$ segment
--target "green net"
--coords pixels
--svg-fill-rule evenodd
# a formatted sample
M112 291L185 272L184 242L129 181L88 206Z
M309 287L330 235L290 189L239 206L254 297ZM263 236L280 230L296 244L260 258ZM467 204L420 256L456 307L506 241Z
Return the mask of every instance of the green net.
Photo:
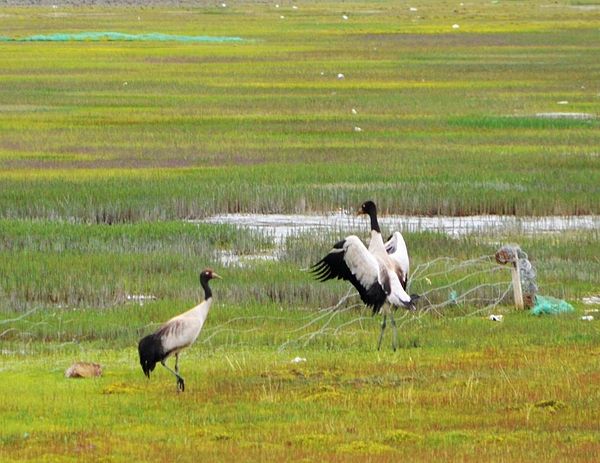
M196 42L222 43L224 42L239 42L244 40L238 37L193 36L175 35L160 33L130 34L117 32L82 32L80 33L58 33L42 35L34 35L26 37L14 38L4 36L0 36L0 41L9 42L56 42L79 41L155 41Z
M572 305L563 300L555 298L548 296L545 297L537 295L535 301L536 299L536 304L531 308L531 313L535 315L548 314L557 314L575 311Z

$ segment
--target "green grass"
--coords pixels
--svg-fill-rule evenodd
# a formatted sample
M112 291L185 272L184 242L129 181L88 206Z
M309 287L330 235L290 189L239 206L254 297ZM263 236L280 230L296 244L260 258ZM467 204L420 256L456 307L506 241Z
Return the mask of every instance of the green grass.
M278 251L272 237L219 225L197 225L186 220L227 212L304 213L351 209L371 197L385 214L448 215L484 214L557 215L600 214L598 11L591 2L390 2L362 0L346 2L301 1L296 9L251 1L166 5L155 2L147 7L0 7L2 36L20 37L61 32L107 31L244 37L243 44L199 44L134 42L0 43L0 435L0 461L473 461L595 461L600 453L598 371L600 336L597 321L583 322L582 296L599 295L598 230L526 235L494 232L453 238L437 233L405 233L415 274L410 292L425 293L437 305L478 286L479 299L399 317L399 351L391 352L388 332L381 352L375 350L380 320L351 298L335 312L317 310L335 305L349 290L343 282L318 283L305 271L349 230L289 237ZM187 392L178 395L171 375L159 366L150 381L142 376L135 347L139 338L201 299L197 272L210 265L225 278L212 284L216 300L199 341L181 356ZM535 266L540 294L567 299L576 311L562 316L534 316L511 309L508 270L483 259L463 269L457 264L495 253L500 244L518 242ZM75 359L102 363L104 376L91 380L68 380L62 374ZM546 119L535 114L558 111L590 113L591 119ZM230 251L241 256L242 267L224 266L222 256ZM141 306L127 296L142 294L155 297ZM502 324L487 319L491 312L505 315ZM277 252L280 261L257 260ZM290 363L298 355L307 362Z
M133 345L118 349L81 343L46 344L45 352L5 355L0 388L0 406L4 421L0 453L4 461L38 460L67 461L72 458L101 459L109 454L112 461L195 461L199 458L252 461L260 459L350 461L391 461L403 458L425 461L434 458L451 458L465 461L500 460L592 461L600 448L597 383L598 329L594 324L581 322L578 316L538 317L510 312L502 324L490 322L483 317L426 319L400 332L401 341L410 340L411 346L392 354L388 342L380 353L373 349L378 326L374 318L344 329L338 334L321 337L306 347L292 345L278 353L277 346L307 313L290 313L273 320L278 310L274 306L240 309L218 302L211 312L203 339L182 356L181 369L187 381L186 393L177 394L173 377L160 366L149 382L142 375ZM96 361L104 366L104 377L92 380L67 380L62 371L76 359ZM234 318L230 332L203 342L213 331ZM289 363L297 354L307 359L306 363Z
M389 331L380 352L374 350L380 321L352 299L336 312L316 312L346 294L347 284L313 282L302 270L328 249L337 232L324 236L300 235L286 240L281 262L224 269L211 249L273 252L273 243L258 234L247 236L228 226L168 222L151 224L95 225L3 220L0 340L2 344L0 407L4 423L0 441L0 456L3 461L70 461L74 456L91 460L132 461L260 460L393 461L402 458L425 461L435 458L504 460L591 461L600 449L596 360L600 336L597 324L581 321L584 307L574 296L595 293L600 270L595 252L598 231L519 237L537 269L542 294L568 295L577 312L559 316L536 316L510 309L511 301L486 311L476 304L449 306L440 310L399 317L399 351L391 352ZM196 270L210 262L225 278L212 284L216 300L199 341L182 356L181 368L187 383L186 393L177 394L172 376L159 366L149 382L141 375L135 343L166 319L190 307L200 297ZM415 268L444 254L455 259L448 266L494 252L496 240L511 241L513 236L468 235L458 240L434 233L407 233ZM76 359L102 363L104 376L91 380L70 380L63 377L64 370ZM152 294L158 298L140 305L123 297L132 293ZM428 272L434 287L447 283L434 266ZM418 292L429 289L423 275L412 284ZM502 324L486 319L491 311L505 315ZM491 275L488 271L482 279L468 280L467 287L479 284ZM508 272L502 271L493 277L508 282ZM306 363L290 363L296 355L307 359Z
M156 32L193 35L235 35L248 39L240 44L195 44L128 42L2 43L0 79L0 216L76 219L83 221L125 222L199 217L221 211L274 212L324 211L355 205L368 194L396 213L461 215L484 213L530 215L598 213L600 176L597 162L598 120L538 119L536 113L564 111L598 115L596 39L598 12L581 10L567 2L549 8L541 2L502 2L498 4L480 1L461 7L450 3L418 4L418 13L394 2L304 3L298 10L251 2L220 8L212 3L177 9L93 8L61 8L59 22L43 8L4 8L3 34L18 37L39 33L114 30L133 33ZM508 187L500 193L492 185L500 183Z

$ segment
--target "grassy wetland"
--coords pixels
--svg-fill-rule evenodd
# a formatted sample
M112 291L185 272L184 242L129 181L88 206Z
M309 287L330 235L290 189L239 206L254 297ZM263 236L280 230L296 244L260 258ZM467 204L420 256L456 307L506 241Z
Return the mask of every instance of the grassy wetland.
M349 230L293 234L280 243L268 234L200 221L216 213L321 213L354 209L367 198L376 200L383 213L425 216L494 214L543 216L600 215L600 71L598 37L600 5L588 1L360 2L227 2L151 2L144 8L123 2L32 6L13 0L0 7L0 414L0 460L5 461L314 461L597 461L600 454L600 316L582 298L600 295L599 230L591 229L556 233L490 232L452 236L435 232L405 232L415 274L410 291L427 295L439 309L398 316L400 349L392 353L388 331L381 352L375 349L380 323L352 297L330 311L349 291L343 282L315 283L306 269ZM216 300L198 342L182 355L180 364L187 388L178 395L173 377L159 365L150 381L144 378L137 360L136 341L168 318L192 306L201 296L197 272L209 265L225 278L211 283ZM536 316L511 309L509 270L490 263L494 250L507 241L520 244L536 268L539 293L568 300L576 311L559 316ZM242 38L240 42L204 43L137 41L26 41L33 35L92 31ZM76 359L102 363L103 377L87 380L65 380L64 370ZM474 288L476 298L445 302ZM490 313L505 315L503 323L488 320Z

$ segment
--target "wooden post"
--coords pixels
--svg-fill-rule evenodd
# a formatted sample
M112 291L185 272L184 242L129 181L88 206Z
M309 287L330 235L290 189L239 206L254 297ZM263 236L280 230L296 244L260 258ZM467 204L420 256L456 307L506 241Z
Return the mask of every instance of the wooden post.
M517 309L523 309L524 305L522 289L520 275L519 261L518 256L513 264L511 271L512 275L512 282L514 293L514 298L515 304Z

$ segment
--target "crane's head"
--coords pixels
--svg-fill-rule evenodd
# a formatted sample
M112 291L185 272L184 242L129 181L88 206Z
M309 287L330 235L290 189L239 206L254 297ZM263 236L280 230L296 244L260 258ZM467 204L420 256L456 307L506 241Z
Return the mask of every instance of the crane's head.
M220 276L210 268L208 268L203 270L200 274L200 280L203 281L208 281L214 278L222 279L222 277Z
M357 214L360 215L366 214L370 216L377 213L377 209L375 204L374 202L369 200L369 201L364 202L359 209Z

